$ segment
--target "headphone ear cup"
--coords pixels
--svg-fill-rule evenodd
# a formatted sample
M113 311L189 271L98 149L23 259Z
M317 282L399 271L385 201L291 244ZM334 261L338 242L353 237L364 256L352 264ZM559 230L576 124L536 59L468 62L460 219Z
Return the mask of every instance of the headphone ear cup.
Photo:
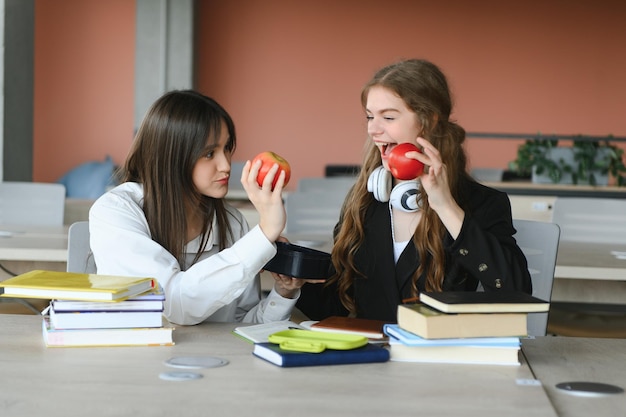
M372 193L375 199L380 202L388 202L390 198L392 182L392 177L390 172L386 170L382 165L373 171L368 178L367 187L368 191Z
M414 212L420 209L417 198L419 191L419 182L411 180L398 183L393 189L390 195L390 204L395 208L407 212Z

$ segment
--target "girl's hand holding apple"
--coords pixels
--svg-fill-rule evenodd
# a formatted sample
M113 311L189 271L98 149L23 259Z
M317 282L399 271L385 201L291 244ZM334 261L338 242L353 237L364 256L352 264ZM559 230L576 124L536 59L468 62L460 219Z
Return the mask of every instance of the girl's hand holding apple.
M265 151L258 154L252 161L253 165L258 160L263 161L257 177L257 184L262 187L265 178L272 167L276 164L278 164L280 170L285 172L285 176L284 187L288 184L291 174L291 169L289 163L284 158L273 152L269 151ZM272 182L272 190L274 189L278 180L278 176L275 176Z
M267 152L260 154L251 161L247 161L242 171L241 182L246 192L251 203L253 204L259 215L259 226L267 238L273 242L278 238L284 229L286 222L286 214L283 202L282 191L287 179L287 172L284 168L280 169L281 162L287 163L283 158L280 163L272 161L274 157ZM263 185L267 183L265 187Z

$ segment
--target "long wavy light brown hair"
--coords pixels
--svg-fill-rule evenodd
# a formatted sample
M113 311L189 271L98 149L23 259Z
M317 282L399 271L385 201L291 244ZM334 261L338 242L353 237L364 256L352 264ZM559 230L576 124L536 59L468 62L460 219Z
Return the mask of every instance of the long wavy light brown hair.
M437 66L425 60L411 59L392 64L379 70L364 87L361 94L361 105L366 108L368 93L373 86L380 86L386 88L401 98L416 115L422 126L424 138L428 140L439 150L444 163L453 197L459 202L459 186L465 178L469 179L466 169L466 156L462 147L465 137L464 129L449 119L452 108L452 101L446 77ZM360 173L344 204L340 221L340 227L336 232L332 258L336 274L328 283L337 281L340 299L345 307L352 313L356 313L356 304L350 293L355 277L362 275L357 269L354 263L354 256L364 238L364 219L368 207L374 200L372 194L367 191L367 180L372 171L382 164L380 153L371 139L366 142L365 156ZM413 236L413 241L419 254L420 263L412 279L412 288L413 296L418 296L417 283L420 276L425 275L425 286L428 291L441 291L445 270L445 255L443 247L443 241L446 231L436 212L429 206L427 197L422 192L419 196L422 212L422 217Z
M205 157L211 149L217 146L223 124L228 130L228 141L225 149L232 154L236 146L236 137L234 123L224 108L212 99L192 90L167 92L151 106L141 124L124 165L119 174L122 182L130 181L142 184L144 192L143 208L152 238L176 257L183 270L191 265L185 265L184 249L187 234L186 207L197 207L198 215L204 220L200 248L192 263L196 262L204 250L215 218L217 222L220 250L232 243L232 232L223 200L205 196L198 192L193 182L192 175L195 164L199 159Z

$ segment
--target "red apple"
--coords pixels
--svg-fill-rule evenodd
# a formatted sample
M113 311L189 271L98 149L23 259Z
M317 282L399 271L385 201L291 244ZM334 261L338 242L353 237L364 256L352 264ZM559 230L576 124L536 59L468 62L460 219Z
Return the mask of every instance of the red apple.
M253 164L258 160L262 160L262 165L259 170L257 178L257 183L261 187L268 172L276 163L280 166L274 178L272 184L272 190L274 189L281 171L285 171L285 178L284 185L286 185L289 181L291 173L291 169L289 163L284 158L273 152L269 151L264 151L253 158L252 163Z
M415 179L423 173L424 165L422 162L406 157L405 154L410 151L415 151L420 152L419 148L415 145L411 143L401 143L393 148L388 158L388 166L390 171L394 177L400 180L408 180Z

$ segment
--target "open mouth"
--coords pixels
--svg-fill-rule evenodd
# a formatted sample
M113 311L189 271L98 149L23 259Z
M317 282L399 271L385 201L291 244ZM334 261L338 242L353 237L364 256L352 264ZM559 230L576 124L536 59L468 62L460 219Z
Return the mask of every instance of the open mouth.
M385 143L381 145L381 155L385 157L389 155L392 150L397 144L393 143Z

